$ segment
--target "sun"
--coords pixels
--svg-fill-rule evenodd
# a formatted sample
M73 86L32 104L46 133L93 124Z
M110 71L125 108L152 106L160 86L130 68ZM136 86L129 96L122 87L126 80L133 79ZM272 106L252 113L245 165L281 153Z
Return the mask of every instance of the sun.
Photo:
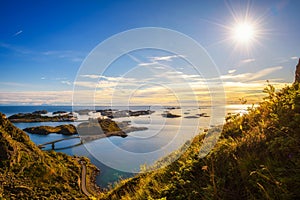
M247 22L243 22L235 25L232 29L232 37L234 41L240 44L251 44L255 39L257 35L255 26L251 23Z

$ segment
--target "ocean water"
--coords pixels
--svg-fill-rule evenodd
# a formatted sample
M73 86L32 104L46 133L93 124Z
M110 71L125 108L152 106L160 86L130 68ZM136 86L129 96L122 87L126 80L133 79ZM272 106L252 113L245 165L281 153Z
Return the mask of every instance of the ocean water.
M202 108L197 108L187 107L179 109L167 110L163 108L152 108L150 109L156 111L150 115L131 117L116 118L115 121L130 121L131 125L137 127L146 127L149 129L142 131L130 132L126 138L116 137L112 137L95 140L82 145L76 146L80 142L80 138L62 141L55 144L56 151L63 152L70 155L86 156L90 158L92 163L96 165L100 170L100 174L97 178L97 183L100 187L105 188L122 178L126 178L132 176L140 171L140 166L145 164L149 166L159 159L167 155L181 147L185 143L190 140L203 129L224 123L224 112L239 112L244 113L247 106L243 105L237 105L226 108L214 108L210 107ZM0 106L0 111L8 116L18 113L25 113L40 110L46 110L50 113L56 111L63 111L72 112L72 106ZM59 134L39 135L27 133L35 144L42 144L51 141L71 137ZM41 122L42 123L15 123L15 125L21 129L28 127L45 125L54 126L65 124L70 124L70 122ZM166 111L182 116L178 118L165 118L161 115ZM129 110L146 110L150 107L144 106L130 107ZM201 113L207 113L208 117L192 118ZM110 107L95 107L96 110L109 108ZM83 119L87 119L92 116L79 116ZM84 109L84 107L76 107L75 110L79 110ZM51 149L50 144L45 150ZM124 107L113 108L116 109L124 109ZM72 124L76 125L76 122L71 122Z

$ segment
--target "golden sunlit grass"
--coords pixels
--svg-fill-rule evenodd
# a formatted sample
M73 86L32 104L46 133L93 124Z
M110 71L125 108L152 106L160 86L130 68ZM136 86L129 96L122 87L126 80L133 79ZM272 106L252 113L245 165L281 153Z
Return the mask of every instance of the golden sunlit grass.
M228 115L226 118L226 123L223 127L221 136L212 151L206 157L199 159L199 151L203 142L204 137L214 137L210 131L220 131L220 127L215 127L204 134L200 134L194 138L189 147L176 161L169 165L156 171L140 174L138 176L122 181L107 193L103 193L102 199L199 199L294 199L300 195L299 190L299 171L297 167L300 163L299 158L299 143L300 103L299 99L300 91L300 85L298 83L288 86L276 93L274 86L268 85L264 91L268 96L256 107L249 108L247 114ZM169 156L174 156L178 152L174 152ZM170 159L167 157L160 162Z

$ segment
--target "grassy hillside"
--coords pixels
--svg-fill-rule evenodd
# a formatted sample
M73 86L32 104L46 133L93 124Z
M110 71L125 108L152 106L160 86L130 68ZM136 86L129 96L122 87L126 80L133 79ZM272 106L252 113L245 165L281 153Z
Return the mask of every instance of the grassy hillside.
M53 151L49 152L42 151L31 141L26 133L14 126L4 115L0 113L0 199L73 199L77 198L84 199L88 199L81 191L80 185L81 171L81 166L79 163L79 158L72 157L61 153L57 153ZM86 160L88 167L88 180L95 169L86 158Z
M270 85L264 91L269 94L262 103L256 108L250 108L248 114L242 116L238 115L234 115L228 116L224 125L221 138L209 155L204 158L198 158L199 150L205 134L201 134L194 139L191 145L188 149L177 161L166 167L153 172L145 173L132 178L121 181L117 186L103 195L102 199L219 199L300 199L300 93L299 84L295 84L282 89L282 90L276 93L274 87Z

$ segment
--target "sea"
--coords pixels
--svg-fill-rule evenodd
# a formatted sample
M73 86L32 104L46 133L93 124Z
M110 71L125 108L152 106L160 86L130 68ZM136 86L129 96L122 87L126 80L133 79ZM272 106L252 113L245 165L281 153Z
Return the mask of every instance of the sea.
M130 177L145 170L145 166L152 166L158 160L181 148L183 145L188 144L191 139L204 130L211 127L223 124L226 113L247 113L247 108L251 105L228 105L224 107L212 107L208 106L202 107L154 107L144 106L118 107L96 106L94 110L112 109L117 110L130 110L134 111L151 109L154 112L150 115L145 115L117 118L113 119L120 122L125 121L129 122L131 126L138 127L146 127L146 130L130 132L126 138L119 137L115 136L107 138L97 139L80 145L80 138L76 138L62 141L55 144L55 151L64 153L71 155L85 156L89 158L93 164L99 168L100 172L96 179L97 184L102 188L107 188L112 186L119 180ZM4 114L8 117L14 114L21 113L29 113L41 110L47 110L49 115L56 111L76 112L81 122L49 122L27 123L14 123L15 126L21 129L29 127L40 126L44 125L51 126L56 126L64 124L72 124L77 125L83 121L99 116L92 112L80 115L75 111L84 110L86 107L58 106L0 106L0 112ZM59 134L40 135L27 133L33 142L38 145L53 141L71 137ZM181 116L176 118L168 118L164 117L164 113L171 113ZM44 150L46 151L51 149L51 145L47 145Z

